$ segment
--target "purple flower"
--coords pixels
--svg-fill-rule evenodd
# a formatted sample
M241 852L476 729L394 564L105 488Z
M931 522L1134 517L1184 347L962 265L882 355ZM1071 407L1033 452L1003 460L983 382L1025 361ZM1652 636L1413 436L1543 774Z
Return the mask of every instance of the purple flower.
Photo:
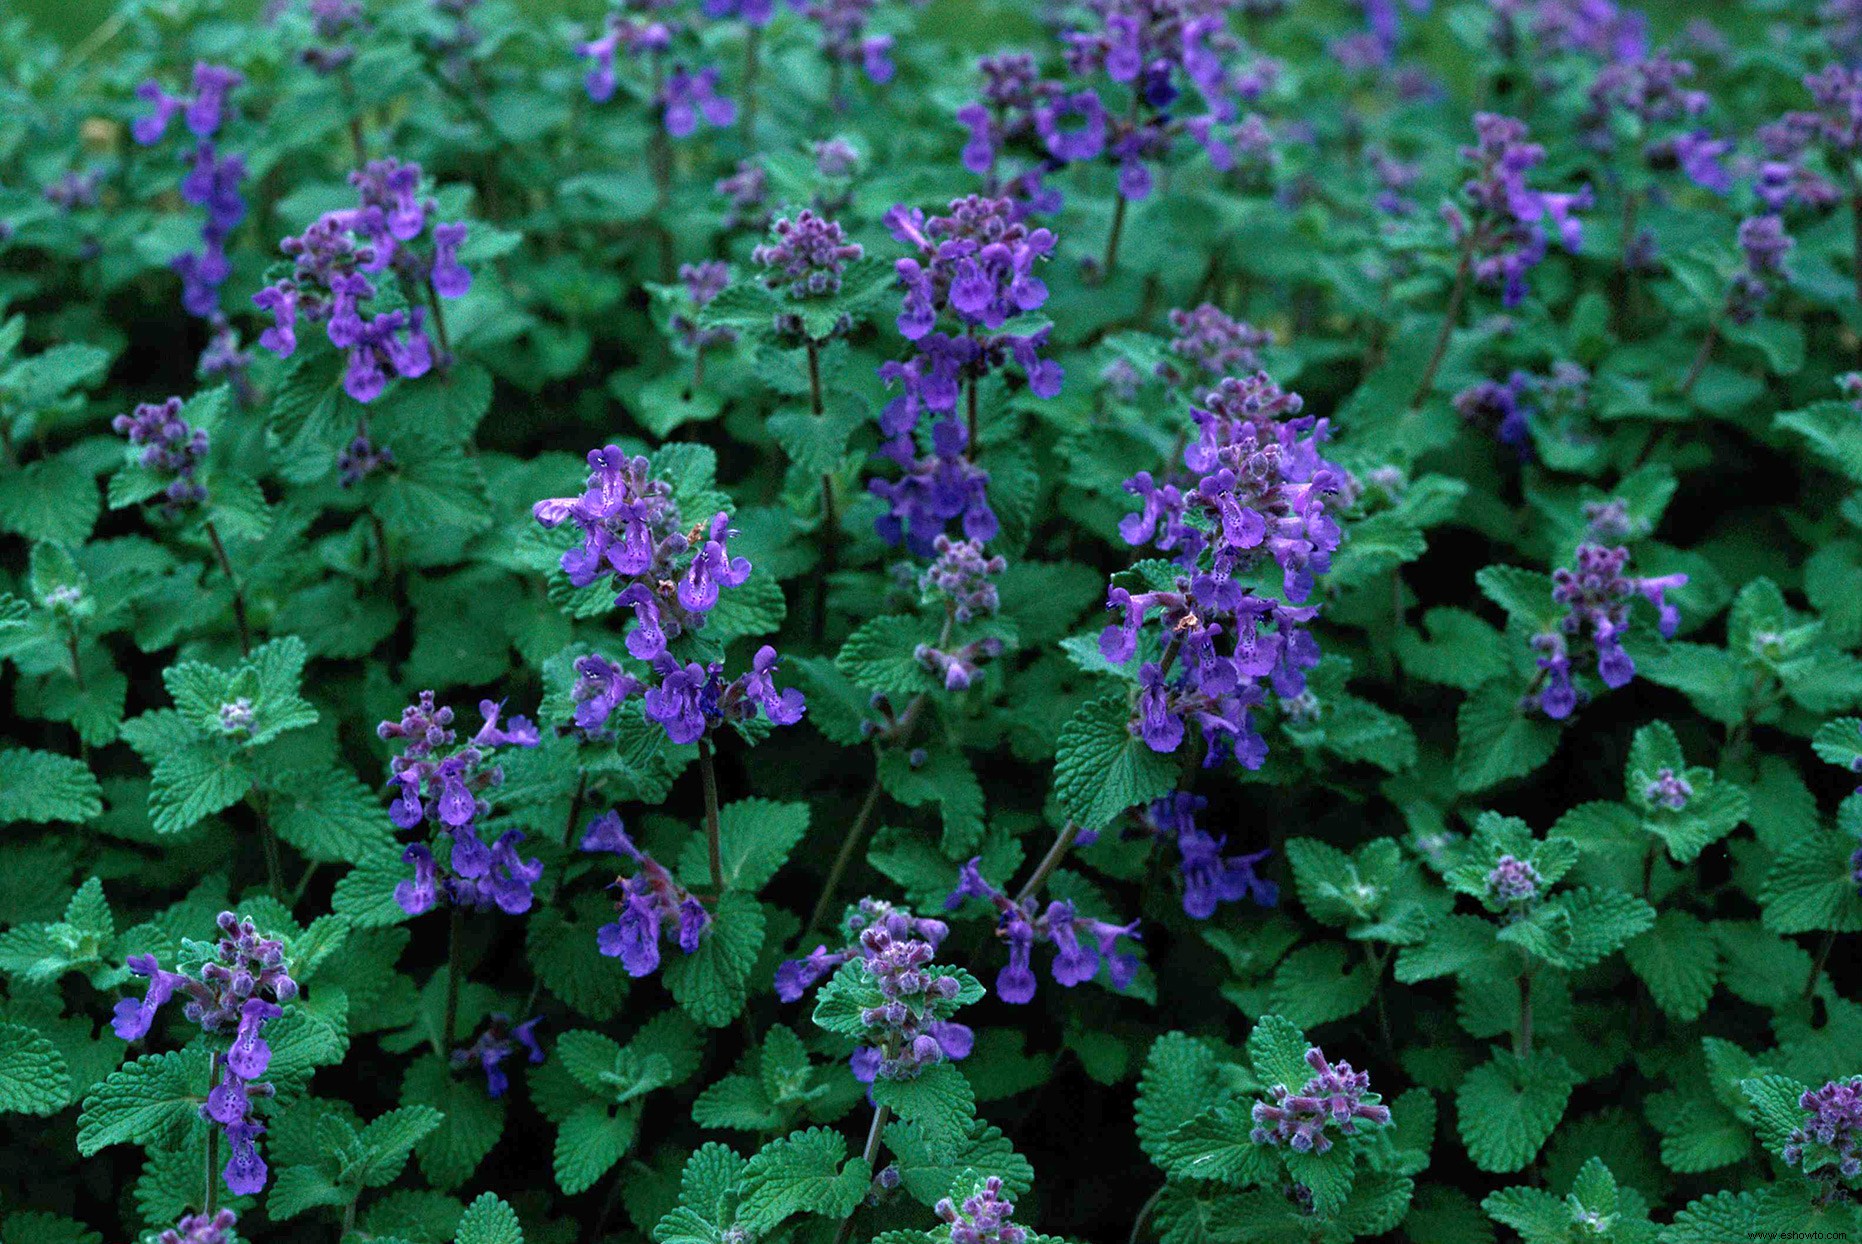
M1532 388L1532 377L1523 372L1514 371L1506 382L1480 381L1456 394L1453 403L1457 414L1471 426L1481 429L1501 444L1513 448L1523 462L1531 456L1531 438L1526 397Z
M962 866L956 886L944 902L947 910L955 911L972 897L990 902L998 911L997 937L1007 944L1007 963L997 976L996 993L1006 1002L1022 1005L1032 1000L1036 990L1036 978L1031 965L1033 946L1038 942L1052 943L1057 953L1052 969L1056 982L1067 988L1094 977L1103 958L1112 987L1122 990L1130 985L1140 964L1135 956L1117 949L1120 940L1139 940L1138 921L1120 926L1078 917L1071 903L1054 901L1037 917L1033 896L1016 903L987 881L980 871L980 856Z
M169 479L163 491L164 511L171 517L206 502L207 490L195 478L208 453L209 439L206 430L195 428L179 416L184 406L180 398L172 397L161 404L139 404L130 415L116 415L111 427L141 451L135 458L142 468Z
M650 975L659 966L662 925L670 921L676 931L675 938L683 953L694 953L710 917L701 904L659 862L637 848L625 831L619 814L611 811L593 821L579 844L582 851L619 854L637 865L634 876L618 878L609 888L619 890L618 919L597 929L597 944L602 955L619 958L631 977Z
M1544 159L1544 148L1528 141L1525 123L1491 112L1475 116L1476 144L1462 148L1462 158L1473 166L1473 175L1463 185L1467 211L1448 203L1442 210L1456 243L1464 248L1477 280L1503 286L1503 305L1510 307L1525 299L1525 274L1545 256L1549 236L1555 235L1563 249L1574 252L1581 243L1581 228L1574 213L1591 206L1592 196L1588 185L1573 194L1554 194L1529 187L1526 174Z
M1273 332L1236 320L1216 306L1204 303L1191 310L1173 309L1167 318L1175 334L1169 343L1170 354L1190 366L1187 373L1170 360L1158 365L1158 373L1172 384L1218 384L1226 377L1255 373L1260 367L1260 352L1273 343Z
M525 838L519 830L506 831L491 848L486 847L473 824L490 813L485 794L503 782L502 769L486 763L499 746L536 747L541 740L535 726L522 716L505 719L502 704L486 699L478 705L483 724L471 740L459 745L451 708L437 704L433 691L426 691L394 721L383 721L376 729L380 739L401 741L401 753L390 760L391 820L399 829L412 829L425 821L451 835L449 866L443 870L426 843L411 844L401 858L413 866L413 878L396 886L395 899L410 916L425 913L442 894L452 905L480 910L495 906L509 914L523 914L531 904L531 889L541 876L541 861L521 859L515 847Z
M437 316L440 298L462 296L470 286L470 273L459 263L458 250L466 235L463 223L435 224L436 204L420 197L420 166L391 159L374 161L349 176L358 196L358 206L325 213L300 236L281 240L280 250L294 261L292 274L252 295L254 304L271 313L274 321L259 342L284 358L295 352L299 320L325 324L329 343L348 353L344 389L357 402L373 402L392 377L417 378L431 369L436 359L425 328L430 302ZM367 317L366 310L378 296L378 283L392 273L412 309L399 307ZM431 251L416 245L431 225Z
M794 218L778 217L771 226L771 240L753 250L752 260L765 269L764 281L770 288L785 290L789 299L821 298L839 292L846 263L862 258L865 250L858 244L848 242L840 224L805 208Z
M534 1065L544 1062L545 1055L535 1036L535 1028L542 1022L539 1016L513 1026L508 1014L492 1013L488 1018L486 1028L469 1047L454 1049L449 1058L455 1070L477 1062L486 1076L488 1098L500 1099L508 1089L509 1081L502 1064L521 1047L526 1053L528 1062Z
M1004 557L986 555L981 541L954 540L940 533L932 542L935 559L919 578L917 587L926 600L941 599L949 603L954 619L964 625L980 617L993 616L999 608L999 594L991 578L1004 572L1008 566Z
M1588 631L1592 641L1599 676L1608 688L1621 688L1634 678L1635 664L1621 643L1628 629L1630 602L1639 594L1658 610L1658 629L1663 638L1672 637L1679 625L1679 611L1667 602L1666 593L1688 583L1687 574L1630 578L1624 574L1629 556L1627 548L1586 543L1576 550L1576 570L1560 569L1554 572L1553 600L1569 608L1555 628L1532 638L1545 684L1538 701L1546 715L1559 720L1571 714L1578 702L1578 692L1571 679L1573 668L1569 642Z
M1275 906L1279 896L1276 884L1258 877L1254 869L1272 853L1266 850L1245 855L1223 856L1228 839L1210 834L1196 825L1196 814L1206 806L1207 800L1182 791L1149 804L1139 820L1145 831L1157 837L1174 837L1178 848L1183 886L1182 907L1192 919L1209 919L1221 902L1237 902L1248 899L1263 907Z
M1010 1222L1015 1207L1005 1194L1003 1179L992 1175L978 1182L971 1193L963 1198L960 1204L948 1197L937 1202L932 1210L940 1220L947 1224L950 1244L1024 1244L1030 1238L1027 1230Z
M1649 803L1678 812L1686 808L1694 793L1691 785L1671 768L1665 766L1659 770L1654 778L1645 785L1643 795Z
M945 927L938 921L916 921L906 912L888 909L857 930L858 958L848 952L884 1000L880 1005L861 1011L865 1042L855 1053L851 1062L856 1078L869 1084L876 1079L909 1079L941 1061L967 1057L975 1041L968 1027L938 1017L940 1004L955 998L962 988L957 978L930 966ZM936 935L931 938L919 936L921 931Z
M1499 859L1486 878L1486 889L1489 900L1500 907L1517 908L1539 897L1543 879L1533 864L1505 854Z
M693 73L677 66L666 78L660 99L666 131L674 137L686 137L695 132L700 119L714 127L727 127L734 124L737 115L735 102L717 93L720 71L712 66Z
M1304 1060L1315 1073L1295 1094L1287 1085L1270 1086L1271 1102L1257 1102L1251 1111L1255 1126L1250 1135L1256 1145L1278 1146L1284 1144L1298 1153L1324 1154L1332 1147L1331 1129L1345 1136L1357 1135L1359 1121L1382 1127L1390 1122L1391 1113L1369 1089L1369 1075L1354 1071L1348 1063L1329 1064L1318 1047L1310 1047Z
M1800 1126L1788 1136L1781 1152L1785 1164L1799 1167L1806 1176L1831 1185L1831 1194L1839 1190L1833 1185L1862 1177L1862 1153L1858 1153L1858 1142L1862 1140L1862 1076L1828 1081L1824 1086L1803 1092L1798 1105L1807 1114Z
M182 1217L174 1228L164 1230L157 1238L157 1244L231 1244L233 1230L237 1222L237 1215L232 1209L222 1208L211 1215L187 1215Z
M212 956L190 972L163 972L153 955L131 955L126 963L133 974L150 978L145 1000L122 999L116 1005L112 1028L122 1040L139 1040L147 1034L157 1010L178 992L186 997L184 1016L211 1036L232 1035L221 1063L223 1077L210 1091L199 1113L225 1130L231 1156L223 1175L229 1189L238 1194L254 1194L265 1186L266 1169L253 1141L265 1128L250 1117L254 1100L272 1097L273 1085L257 1081L270 1064L271 1050L261 1034L265 1024L283 1014L282 1003L298 997L298 985L290 976L282 941L262 935L251 920L223 911L216 922L222 936L214 944L187 943Z

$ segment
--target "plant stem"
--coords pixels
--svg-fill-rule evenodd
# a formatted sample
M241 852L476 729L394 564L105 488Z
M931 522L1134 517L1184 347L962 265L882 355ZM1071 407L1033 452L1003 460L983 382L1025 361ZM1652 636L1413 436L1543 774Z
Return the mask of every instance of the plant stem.
M751 146L755 147L755 132L758 113L757 83L760 63L761 26L749 25L746 32L742 85L744 100L743 120L745 137Z
M1630 310L1629 304L1633 293L1631 263L1640 198L1639 192L1631 190L1625 193L1621 218L1621 238L1618 269L1613 275L1614 292L1613 329L1621 336Z
M1121 192L1116 198L1114 210L1101 264L1101 280L1108 279L1115 266L1126 214L1128 201Z
M1060 864L1077 837L1079 830L1077 823L1071 819L1066 822L1047 853L1016 896L1014 902L1019 906L1035 895Z
M262 794L253 795L249 800L259 824L261 842L266 866L268 889L274 899L283 900L281 855L278 840L270 822L268 805L269 797Z
M864 836L877 808L881 791L881 784L876 773L856 818L845 835L803 932L803 942L818 929L832 905L836 891L852 858Z
M67 615L65 619L67 646L72 678L80 691L86 690L86 685L80 659L79 637L75 619Z
M827 618L829 579L838 567L839 523L833 477L830 472L823 472L820 478L821 490L821 522L823 538L822 566L814 581L812 632L817 644L824 638ZM816 418L824 417L825 407L820 368L820 343L811 336L806 338L805 345L811 408Z
M1449 298L1430 358L1409 405L1410 412L1418 410L1430 392L1437 373L1445 357L1470 282L1472 270L1472 247L1465 243L1462 248Z
M448 371L454 361L440 296L429 277L427 284L428 299L433 315L440 353L439 366L442 372Z
M1853 244L1853 275L1854 287L1859 309L1862 309L1862 179L1859 179L1852 160L1850 170L1850 198Z
M361 1194L359 1189L356 1197L345 1206L341 1236L345 1237L354 1232Z
M883 1130L890 1117L889 1107L880 1104L875 1110L863 1151L863 1157L870 1169L876 1164L881 1146ZM835 1238L835 1244L845 1244L852 1234L854 1221L860 1207L857 1203L841 1224Z
M338 78L349 116L348 129L355 166L358 171L366 167L368 162L359 99L355 90L353 76L346 66Z
M972 458L976 452L979 419L978 410L978 378L972 375L967 384L966 402L967 444Z
M439 1054L446 1058L454 1045L462 970L460 947L464 921L462 908L452 905L449 916L447 988Z
M1815 989L1832 950L1836 936L1836 931L1832 929L1825 931L1803 991L1803 997L1808 1000L1814 996Z
M705 825L712 893L714 900L722 895L724 890L721 856L718 791L712 747L708 736L701 736L698 743L699 766L703 790Z
M1135 1218L1128 1240L1128 1244L1138 1244L1142 1230L1152 1212L1164 1193L1167 1185L1160 1185L1142 1205Z
M1526 968L1516 979L1519 997L1518 1022L1514 1052L1519 1058L1529 1057L1532 1052L1532 1038L1533 1014L1531 988L1531 970Z
M214 1213L214 1205L217 1176L217 1153L218 1129L210 1126L206 1140L202 1210L204 1216L211 1217ZM217 1085L220 1054L216 1051L210 1054L210 1068L208 1080L209 1094Z
M243 656L251 654L251 642L242 585L230 562L222 540L212 519L207 519L204 526L219 564L232 587L234 612Z
M587 790L588 781L587 774L583 773L579 778L577 787L571 802L563 834L563 846L567 849L572 849L574 829L582 808Z
M1686 398L1691 392L1710 360L1720 336L1722 313L1716 312L1710 322L1688 371L1678 390L1679 396Z

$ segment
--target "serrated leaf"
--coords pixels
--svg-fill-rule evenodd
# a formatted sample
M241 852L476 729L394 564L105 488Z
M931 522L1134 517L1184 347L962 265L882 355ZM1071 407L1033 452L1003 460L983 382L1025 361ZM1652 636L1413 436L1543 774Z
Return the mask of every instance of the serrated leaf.
M1067 815L1083 829L1102 829L1127 808L1162 797L1176 788L1178 765L1170 756L1155 752L1129 729L1131 713L1129 698L1122 692L1090 702L1079 709L1061 731L1055 759L1055 791Z
M1524 1057L1496 1048L1490 1060L1468 1074L1456 1094L1459 1133L1475 1165L1483 1171L1505 1173L1524 1169L1538 1153L1562 1117L1577 1076L1561 1056L1540 1049Z
M83 761L49 752L20 749L0 750L0 823L63 821L81 823L96 817L102 810L101 786Z
M785 1219L797 1213L808 1213L842 1220L866 1194L873 1174L863 1157L846 1158L846 1141L839 1133L815 1127L772 1142L751 1158L745 1170L742 1200L738 1206L737 1222L755 1233L768 1232Z
M524 1238L521 1224L515 1211L494 1193L486 1192L479 1195L467 1208L458 1225L454 1244L523 1244Z
M0 1025L0 1112L48 1115L62 1109L70 1101L71 1079L67 1062L52 1041L32 1028L20 1024L4 1023Z
M697 949L690 955L671 956L662 969L666 984L678 1004L700 1024L719 1028L733 1021L745 1003L750 972L764 939L764 914L754 898L739 892L727 892L718 903Z
M108 1076L85 1098L78 1120L77 1146L81 1155L87 1157L112 1144L148 1142L191 1121L209 1089L209 1056L205 1048L190 1049L143 1056Z

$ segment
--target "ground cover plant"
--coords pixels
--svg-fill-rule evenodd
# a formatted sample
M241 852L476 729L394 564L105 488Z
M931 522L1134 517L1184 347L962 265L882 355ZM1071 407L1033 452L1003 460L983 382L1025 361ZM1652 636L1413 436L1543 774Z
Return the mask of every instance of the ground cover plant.
M30 2L0 17L0 1237L10 1244L352 1240L402 1244L1035 1244L1052 1241L1704 1244L1862 1235L1862 1003L1854 994L1862 889L1862 7L1848 0L1634 7L1601 0L634 0L615 6L501 0L138 0L100 12Z

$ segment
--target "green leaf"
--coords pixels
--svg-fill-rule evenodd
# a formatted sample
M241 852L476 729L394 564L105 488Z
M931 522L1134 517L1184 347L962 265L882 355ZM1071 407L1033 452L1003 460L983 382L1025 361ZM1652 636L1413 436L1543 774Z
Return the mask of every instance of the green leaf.
M1121 691L1083 705L1062 729L1055 758L1055 791L1066 814L1084 830L1102 829L1127 808L1162 797L1176 788L1178 765L1172 757L1155 752L1130 731L1131 710L1128 696Z
M524 1244L523 1231L517 1215L510 1205L490 1191L479 1195L467 1208L459 1222L455 1237L455 1244Z
M209 1054L204 1048L196 1048L143 1056L108 1076L85 1097L78 1120L77 1142L79 1153L86 1158L113 1144L148 1142L185 1128L209 1090Z
M554 1168L556 1180L565 1193L577 1194L590 1188L625 1155L634 1138L637 1114L636 1109L612 1107L597 1103L589 1103L576 1109L560 1124L554 1151Z
M201 742L193 742L163 757L155 764L149 799L149 817L157 833L175 834L240 801L252 787L253 775L242 754L226 746Z
M1759 896L1765 928L1784 934L1824 930L1847 932L1862 930L1862 896L1854 879L1852 859L1858 843L1843 835L1825 831L1787 845L1773 861Z
M1565 609L1553 597L1553 581L1550 575L1511 566L1497 565L1483 568L1474 576L1482 594L1504 610L1510 619L1521 623L1534 632L1550 629Z
M63 457L45 457L27 463L22 467L0 472L0 531L11 531L29 540L46 540L75 547L89 536L103 505L94 477Z
M70 1101L71 1079L67 1061L51 1040L32 1028L12 1023L0 1023L0 1112L48 1115L60 1110Z
M101 786L83 761L49 752L20 749L0 750L0 823L65 821L79 823L88 821L102 813Z
M942 683L913 655L918 646L936 644L938 626L929 620L906 616L882 616L863 623L845 642L834 661L839 670L866 690L898 695L941 691Z
M810 812L808 805L753 798L730 803L719 810L720 852L725 889L757 893L772 879L807 832ZM679 873L689 885L709 885L708 847L700 833L690 836L680 856Z
M1155 1161L1160 1159L1166 1137L1175 1129L1202 1112L1222 1094L1218 1059L1204 1042L1175 1030L1158 1037L1152 1044L1139 1080L1135 1109L1138 1144Z
M1660 912L1652 928L1628 942L1624 951L1630 967L1647 985L1654 1000L1664 1012L1683 1022L1695 1020L1705 1011L1719 975L1718 950L1709 926L1694 916L1678 911Z
M1818 728L1812 739L1812 749L1822 759L1828 763L1842 767L1853 772L1862 772L1862 720L1861 718L1845 717L1824 723Z
M1017 1197L1033 1188L1034 1172L1027 1159L1017 1152L1000 1129L976 1119L958 1143L935 1142L918 1126L896 1121L888 1125L884 1134L885 1145L897 1162L905 1190L927 1208L949 1194L955 1182L968 1170L985 1170L1001 1178L1010 1194Z
M1538 1153L1562 1117L1577 1075L1559 1055L1540 1049L1523 1058L1496 1047L1490 1060L1468 1074L1458 1090L1456 1100L1460 1135L1474 1164L1483 1171L1505 1173L1524 1169Z
M391 1110L370 1122L359 1134L362 1158L345 1172L346 1179L366 1187L384 1187L398 1177L417 1144L441 1124L445 1116L438 1110L426 1105L411 1105Z
M697 949L691 954L671 957L663 970L665 982L677 1003L695 1020L709 1027L722 1027L735 1019L745 1003L750 973L764 939L764 914L754 898L739 892L727 892L717 904Z
M1457 713L1457 749L1455 763L1458 784L1463 791L1481 791L1507 780L1528 775L1550 759L1560 739L1558 728L1535 709L1522 707L1519 688L1498 679L1477 689L1464 700Z
M439 1189L456 1189L468 1180L499 1141L505 1126L505 1103L487 1096L482 1077L456 1074L440 1056L428 1054L416 1059L408 1068L400 1090L403 1104L430 1106L445 1115L445 1123L424 1136L415 1146L415 1158L428 1183Z
M1344 1205L1353 1188L1353 1159L1350 1150L1343 1146L1335 1145L1324 1154L1288 1150L1283 1154L1289 1175L1295 1182L1306 1186L1312 1193L1315 1213L1326 1216L1336 1214Z
M870 1088L876 1104L890 1107L901 1119L919 1124L935 1142L952 1143L966 1133L975 1114L974 1092L967 1079L954 1063L942 1062L925 1069L918 1076L898 1079L876 1078Z
M1247 1041L1248 1056L1256 1079L1264 1087L1283 1086L1296 1090L1312 1078L1313 1073L1304 1057L1312 1046L1298 1026L1279 1015L1265 1015L1257 1022Z
M1158 1163L1172 1178L1206 1181L1243 1186L1267 1181L1277 1173L1276 1151L1251 1140L1252 1125L1249 1103L1227 1102L1201 1112L1172 1130L1159 1145Z
M743 1194L736 1222L757 1234L767 1233L793 1214L806 1213L842 1220L867 1193L873 1173L864 1158L856 1156L846 1160L846 1141L839 1133L823 1128L812 1128L771 1142L751 1158L745 1169Z

